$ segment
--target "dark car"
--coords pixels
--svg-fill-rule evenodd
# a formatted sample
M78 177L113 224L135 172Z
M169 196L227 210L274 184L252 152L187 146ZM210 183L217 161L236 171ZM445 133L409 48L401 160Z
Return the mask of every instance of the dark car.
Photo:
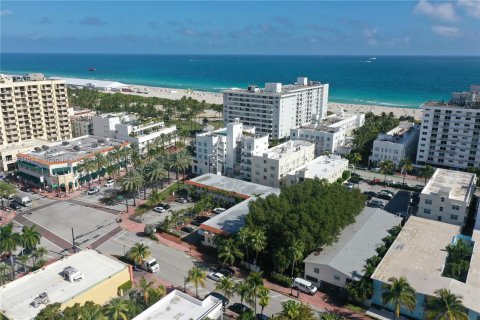
M361 178L361 176L357 173L351 173L351 177L354 178Z
M21 205L15 201L11 201L13 202L10 202L10 207L13 209L17 210L21 208Z
M231 277L235 275L235 271L231 268L226 266L220 266L214 270L215 272L223 274L225 276L229 276Z
M166 210L170 209L171 207L169 204L165 203L161 203L157 206L160 206L164 208Z
M368 197L368 199L374 198L372 197L377 197L378 194L376 192L372 191L366 191L362 193Z
M266 315L257 313L256 316L256 318L254 319L261 320L267 320L271 318L267 316Z
M190 223L195 226L199 226L204 222L210 219L209 217L204 216L200 216L196 218Z
M223 306L225 306L229 304L229 299L223 295L217 292L212 292L208 295L211 296L212 296L222 301Z
M385 207L384 203L378 200L369 200L367 203L368 206L371 207L375 208L379 208L383 209Z
M190 233L195 232L195 228L194 228L190 226L186 226L182 228L181 227L181 231L183 231L187 233Z
M381 199L388 200L390 200L394 197L389 193L383 192L379 192L381 193L378 193L377 197Z
M249 311L251 311L251 309L243 304L239 303L235 303L230 306L229 305L229 310L230 310L240 315Z

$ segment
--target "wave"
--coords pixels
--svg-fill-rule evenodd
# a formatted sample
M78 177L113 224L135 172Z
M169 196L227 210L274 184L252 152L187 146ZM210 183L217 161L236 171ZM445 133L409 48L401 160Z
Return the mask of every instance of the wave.
M353 101L369 104L374 105L379 105L393 107L416 108L414 107L416 106L403 104L397 103L392 103L379 101L373 100L355 99L354 97Z
M187 60L190 62L197 62L202 60L192 59Z

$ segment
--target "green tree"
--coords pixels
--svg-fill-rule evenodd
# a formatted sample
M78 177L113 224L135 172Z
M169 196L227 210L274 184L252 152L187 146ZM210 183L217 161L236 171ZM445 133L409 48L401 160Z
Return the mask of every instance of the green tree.
M223 264L232 265L234 264L236 258L241 258L243 255L241 251L237 248L237 244L235 242L233 238L228 238L221 241L218 247L218 257L222 262Z
M260 287L257 294L258 300L258 304L260 305L261 309L261 314L263 314L264 308L267 307L270 301L270 290L267 288L263 286L261 287Z
M93 160L96 166L97 171L99 179L99 182L101 182L101 173L103 169L103 168L107 166L108 162L104 154L100 152L99 152L95 154Z
M284 302L282 302L282 310L281 314L285 316L289 319L294 320L298 318L300 314L300 303L293 300L288 300Z
M114 320L128 320L128 303L122 298L113 298L104 308L104 313L109 319Z
M134 207L135 205L136 207L136 195L143 181L142 176L138 171L133 170L128 172L127 171L121 182L122 187L125 191L129 192L133 192Z
M405 158L401 160L400 164L401 172L403 176L403 184L405 184L405 180L408 173L413 170L413 165L412 161L408 158Z
M83 320L107 320L107 318L103 313L102 307L92 301L86 301L80 311L80 319Z
M16 188L11 184L7 182L3 181L0 181L0 198L4 198L8 199L10 195L15 195L17 192Z
M148 197L148 203L149 205L154 206L158 204L163 200L163 196L162 195L159 191L155 190L153 190Z
M382 286L383 290L382 295L382 301L384 305L391 304L394 308L395 318L400 318L400 311L401 307L404 307L411 311L415 310L416 304L416 294L413 288L409 284L405 277L396 278L392 277L388 279L389 283Z
M258 272L252 271L248 276L246 280L246 282L251 288L251 293L253 300L254 312L256 315L257 305L257 299L260 288L264 287L263 286L263 283L262 272Z
M59 320L64 318L62 314L61 305L61 303L55 303L49 304L44 308L36 315L35 320Z
M441 289L436 291L435 290L436 297L431 298L427 299L426 311L427 319L438 320L468 320L469 318L465 308L462 301L462 296L457 295L453 294L450 290L446 289Z
M352 161L354 166L353 165L354 173L356 172L356 167L359 162L362 161L362 155L360 153L356 152L352 154L351 161Z
M17 258L17 261L23 266L23 270L25 274L27 271L27 262L29 261L30 257L24 253Z
M216 285L215 290L219 291L222 295L229 299L230 299L234 296L235 290L235 283L232 279L231 277L223 277L218 281ZM225 310L225 305L224 308Z
M13 253L16 249L20 241L20 235L14 232L13 231L13 226L12 222L0 227L0 249L1 253L6 253L10 257L11 265L12 279L16 278L15 277L15 266L13 257Z
M2 262L1 264L0 262L0 285L2 285L6 283L6 282L10 280L10 276L8 274L11 269L7 264Z
M247 304L253 304L252 295L252 289L250 284L246 281L241 281L236 283L235 287L235 291L240 297L240 303L243 304L243 302L247 302Z
M129 250L128 255L128 257L137 265L142 265L143 261L151 255L149 247L141 243L137 243Z
M292 260L292 262L291 277L293 278L294 269L296 263L302 260L304 253L304 246L302 242L301 241L295 240L289 249L289 254Z
M149 304L149 300L150 288L151 290L154 284L154 281L147 281L145 277L143 275L139 282L140 287L142 291L144 302L147 307Z
M380 171L380 172L384 174L384 180L386 181L387 174L392 174L392 171L393 173L395 167L393 162L390 160L386 160L379 163Z
M153 184L154 189L156 190L156 185L159 180L161 184L161 189L163 189L163 180L166 176L167 175L164 167L164 163L161 161L157 160L150 163L147 168L147 181Z
M36 247L40 241L41 237L41 234L36 230L35 225L34 225L30 227L28 226L23 226L22 231L20 238L21 243L24 249L30 251L36 248Z
M327 313L322 313L320 316L320 320L345 320L348 319L336 313L332 312L325 312Z
M196 294L197 299L198 297L198 288L199 284L203 289L205 287L206 283L206 274L201 268L197 267L193 267L193 268L189 270L186 280L187 282L191 283L195 286Z
M427 165L422 169L420 171L420 176L423 177L425 182L423 183L426 185L428 181L433 175L435 171L435 170L432 166L428 165Z
M250 240L249 238L251 248L255 253L255 264L258 264L258 254L263 251L266 247L266 245L267 245L265 232L261 230L254 230L254 231L250 233Z
M32 260L34 268L35 267L39 267L42 263L42 259L48 254L48 250L44 247L37 247L33 253L31 255Z

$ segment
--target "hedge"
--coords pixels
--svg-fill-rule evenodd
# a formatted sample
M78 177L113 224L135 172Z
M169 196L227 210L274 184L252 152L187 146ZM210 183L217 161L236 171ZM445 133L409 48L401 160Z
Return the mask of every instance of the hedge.
M131 280L129 280L127 281L118 287L118 290L122 289L123 291L124 292L125 292L131 289L132 288L132 284Z
M272 272L270 276L272 282L273 282L282 286L287 287L291 287L293 283L293 280L289 277L282 274L276 273L277 272Z

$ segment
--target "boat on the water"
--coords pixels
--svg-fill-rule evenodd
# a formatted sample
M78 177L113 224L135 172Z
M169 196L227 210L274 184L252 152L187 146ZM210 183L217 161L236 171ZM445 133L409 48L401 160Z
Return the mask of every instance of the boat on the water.
M95 67L92 67L88 68L88 71L96 71L96 68Z
M369 59L372 60L376 60L378 58L374 57L370 57Z

